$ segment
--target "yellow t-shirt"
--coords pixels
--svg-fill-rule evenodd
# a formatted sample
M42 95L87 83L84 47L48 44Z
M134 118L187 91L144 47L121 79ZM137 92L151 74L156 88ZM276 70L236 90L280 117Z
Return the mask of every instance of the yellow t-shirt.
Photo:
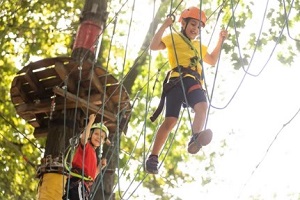
M167 49L169 62L171 69L173 69L180 65L184 67L192 67L193 70L197 69L197 72L201 75L202 71L202 67L200 63L198 62L193 61L196 55L200 61L206 55L207 51L207 47L203 45L201 45L201 50L200 49L200 41L198 40L186 41L177 33L172 33L174 34L169 34L163 37L162 41L165 45ZM179 77L179 73L177 72L172 72L171 77ZM194 49L189 46L194 45ZM175 55L174 49L176 49L176 53ZM189 45L187 42L191 43ZM194 51L196 50L197 52Z

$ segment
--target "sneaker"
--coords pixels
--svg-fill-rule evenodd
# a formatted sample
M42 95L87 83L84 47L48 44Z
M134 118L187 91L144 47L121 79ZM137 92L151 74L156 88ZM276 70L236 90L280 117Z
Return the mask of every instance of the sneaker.
M189 143L188 144L188 152L192 154L196 154L202 147L207 145L211 142L212 138L212 131L209 129L202 131L199 133L193 134Z
M147 173L152 174L158 174L158 157L156 156L149 156L148 160L146 162L145 168Z

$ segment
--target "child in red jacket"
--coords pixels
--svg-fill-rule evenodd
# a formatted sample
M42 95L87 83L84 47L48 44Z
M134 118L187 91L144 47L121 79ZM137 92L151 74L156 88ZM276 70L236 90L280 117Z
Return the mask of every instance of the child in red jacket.
M105 167L107 163L106 158L99 159L100 149L105 141L109 146L110 142L107 138L109 132L107 128L104 124L100 123L94 123L96 116L94 113L89 116L89 121L85 129L80 137L80 144L77 146L72 162L71 176L67 181L65 188L65 193L63 197L64 200L73 200L88 199L91 187L95 179L101 170L101 168Z

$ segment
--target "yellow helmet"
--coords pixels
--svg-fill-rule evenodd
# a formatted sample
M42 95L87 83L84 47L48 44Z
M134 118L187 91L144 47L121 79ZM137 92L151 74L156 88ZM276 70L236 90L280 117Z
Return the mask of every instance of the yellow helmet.
M91 128L90 130L96 129L100 129L100 130L104 131L106 136L104 141L105 141L106 144L109 145L111 144L110 140L108 138L109 132L108 128L102 123L100 122L98 123L94 123ZM92 134L91 134L89 139L91 138Z
M99 129L105 132L107 136L109 134L109 130L108 129L103 123L99 122L100 123L94 123L91 128L91 130L94 129Z

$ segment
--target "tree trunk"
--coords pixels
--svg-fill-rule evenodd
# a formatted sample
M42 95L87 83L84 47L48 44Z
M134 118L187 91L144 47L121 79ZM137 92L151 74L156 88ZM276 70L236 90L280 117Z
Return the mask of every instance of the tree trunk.
M102 34L103 28L107 18L107 0L86 0L81 16L80 21L75 40L73 45L72 58L79 63L86 60L94 63L98 42L99 44L99 36ZM70 145L69 140L71 137L79 135L85 124L84 117L87 117L81 108L76 109L68 109L65 111L55 111L52 117L49 121L48 134L46 142L45 153L43 161L45 165L50 161L52 166L59 162L58 166L63 168L62 164L64 156L66 152L66 148ZM107 196L111 196L114 180L114 173L110 173L108 169L106 173L103 174L105 187L97 187L98 191L95 197L97 199L108 199ZM38 199L61 199L62 194L59 192L53 195L53 191L49 191L47 178L43 172L41 176ZM52 179L50 184L60 183L61 181L66 180L66 177L59 177L54 181ZM114 172L115 166L116 168L115 162L111 162L108 167ZM117 155L110 152L108 156L113 155ZM88 77L81 77L84 79L88 79ZM60 187L59 191L62 191Z

